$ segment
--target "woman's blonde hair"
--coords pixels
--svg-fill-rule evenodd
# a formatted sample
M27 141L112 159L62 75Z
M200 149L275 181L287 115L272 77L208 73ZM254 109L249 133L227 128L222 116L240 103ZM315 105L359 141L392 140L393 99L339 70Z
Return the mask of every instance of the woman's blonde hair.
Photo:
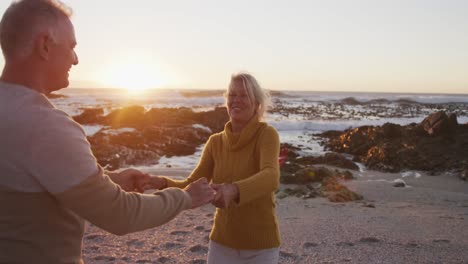
M242 72L238 73L232 74L227 93L229 93L229 91L233 86L236 81L242 82L250 101L255 104L257 104L256 114L259 120L261 120L266 112L266 111L271 104L271 98L269 92L261 87L256 79L249 73Z

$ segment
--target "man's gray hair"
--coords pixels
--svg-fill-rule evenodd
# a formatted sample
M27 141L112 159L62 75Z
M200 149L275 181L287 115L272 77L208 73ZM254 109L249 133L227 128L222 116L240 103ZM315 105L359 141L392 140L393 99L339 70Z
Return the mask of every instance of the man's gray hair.
M231 79L227 93L229 93L229 91L232 87L236 81L241 81L247 93L249 98L252 103L257 104L256 113L259 120L261 120L269 107L271 106L271 97L268 91L262 88L259 84L255 77L249 73L243 72L231 75Z
M72 14L72 10L59 0L16 0L10 5L5 12L0 23L0 44L6 61L11 58L18 57L24 57L30 54L33 48L35 36L42 32L47 32L56 42L56 31L60 24L60 20L64 18L69 18Z

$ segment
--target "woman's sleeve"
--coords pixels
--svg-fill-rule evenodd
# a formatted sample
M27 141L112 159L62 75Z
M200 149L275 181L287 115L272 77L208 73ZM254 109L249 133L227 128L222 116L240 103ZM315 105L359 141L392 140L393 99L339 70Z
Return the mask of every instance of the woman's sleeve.
M176 180L166 177L165 178L167 181L167 187L173 187L184 188L191 183L199 179L199 178L206 177L209 183L212 178L214 163L212 152L213 146L213 137L210 137L207 142L203 150L202 155L196 167L192 172L189 177L184 180Z
M242 180L235 182L239 189L239 205L249 202L266 194L274 192L279 186L279 180L280 176L278 159L280 146L278 133L273 127L269 126L263 131L260 139L260 148L259 155L260 171L252 176Z

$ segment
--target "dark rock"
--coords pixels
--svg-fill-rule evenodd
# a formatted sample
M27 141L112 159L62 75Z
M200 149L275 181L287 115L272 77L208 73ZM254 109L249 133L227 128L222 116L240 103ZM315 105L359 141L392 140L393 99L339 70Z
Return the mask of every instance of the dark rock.
M114 128L128 127L139 128L143 127L145 119L144 118L145 112L145 108L141 106L130 106L120 109L116 110L107 115L103 120L104 124L109 125Z
M405 187L406 185L406 184L403 180L399 179L395 181L394 180L393 186L396 187Z
M341 103L349 105L358 105L362 103L353 97L348 97L343 99L342 98Z
M87 108L79 115L73 117L73 119L77 122L81 124L98 124L103 122L103 118L104 110L101 108Z
M460 178L465 181L467 181L468 177L468 168L465 169L464 168L460 174Z
M388 138L396 138L401 136L402 135L401 126L396 124L389 123L385 123L382 127L383 133L383 137Z
M340 183L340 181L338 177L326 177L322 182L323 185L322 188L324 194L328 199L329 201L334 202L346 202L350 201L361 200L363 199L362 195L356 193L348 189L347 187Z
M192 155L196 150L199 145L204 143L209 138L210 133L203 129L194 128L191 126L167 127L154 127L147 127L142 130L137 130L129 132L117 133L113 134L106 130L101 131L88 138L91 144L93 152L101 166L107 166L107 169L111 170L130 165L141 165L157 163L158 159L163 155L170 156Z
M458 124L456 116L451 115L450 119L444 111L440 111L435 113L431 114L422 121L420 125L426 133L430 136L436 137L443 135L450 135L454 133L456 128Z
M454 113L448 116L443 112L437 112L428 116L419 124L414 123L404 126L387 123L380 127L364 126L346 130L339 134L335 131L325 132L315 136L320 136L326 139L322 142L327 150L345 153L354 155L353 160L361 162L371 169L390 172L398 172L402 170L420 170L435 174L445 171L451 171L460 175L465 167L465 163L468 156L468 124L458 124Z
M205 143L209 136L214 133L223 130L225 124L229 118L225 107L221 107L211 111L195 113L189 108L154 108L148 111L141 106L131 106L116 110L104 117L102 108L85 109L83 113L74 117L75 121L85 124L100 124L114 129L123 128L131 128L135 130L117 131L103 129L92 136L88 137L94 154L100 164L110 170L117 169L124 166L156 164L162 155L173 156L192 155L201 144Z
M205 126L209 127L212 131L214 134L223 130L226 123L229 119L229 118L226 107L217 107L212 111L211 111L200 113L195 114L195 118L194 120Z

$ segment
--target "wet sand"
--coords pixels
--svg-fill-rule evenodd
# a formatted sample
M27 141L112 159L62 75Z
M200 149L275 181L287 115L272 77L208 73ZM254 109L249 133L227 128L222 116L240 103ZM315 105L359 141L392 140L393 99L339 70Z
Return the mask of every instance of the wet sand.
M422 172L420 177L414 173L402 179L407 183L407 187L393 187L393 180L402 178L402 174L395 174L367 171L361 173L356 179L345 183L349 188L363 195L365 200L345 203L332 203L323 198L306 199L291 197L277 200L277 209L282 239L280 263L468 263L468 183L462 181L453 175L426 176ZM119 237L108 233L92 225L85 231L83 256L86 263L206 263L208 236L211 229L214 208L211 204L200 208L183 212L166 225L148 230ZM169 170L163 171L152 171L151 173L169 175L186 175L188 170Z

